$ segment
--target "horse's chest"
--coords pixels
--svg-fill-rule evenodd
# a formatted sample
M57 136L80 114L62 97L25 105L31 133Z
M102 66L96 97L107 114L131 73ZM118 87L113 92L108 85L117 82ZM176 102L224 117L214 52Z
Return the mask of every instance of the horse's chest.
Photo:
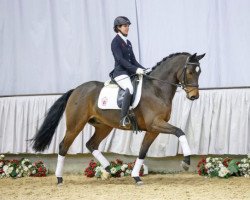
M165 121L169 121L171 116L171 107L167 107L165 112L164 115L165 116L164 119Z

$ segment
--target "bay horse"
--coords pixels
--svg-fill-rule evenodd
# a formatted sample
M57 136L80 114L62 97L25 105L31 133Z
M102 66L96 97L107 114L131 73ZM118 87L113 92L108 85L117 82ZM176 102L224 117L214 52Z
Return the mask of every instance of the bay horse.
M177 87L181 87L186 93L186 97L191 100L199 99L199 89L198 80L201 72L199 60L203 58L206 54L198 55L184 52L169 55L152 68L151 72L144 75L141 98L138 106L133 110L136 117L139 129L146 132L140 149L139 156L136 160L135 165L131 174L137 184L143 184L139 176L139 172L150 146L160 133L167 134L172 134L178 137L183 151L184 159L181 164L184 169L188 170L190 163L190 158L191 152L184 132L180 129L168 123L170 118L172 103ZM88 149L104 168L106 173L110 173L109 162L98 149L99 145L102 140L106 138L113 128L119 128L120 110L103 110L97 107L99 94L104 84L103 82L91 81L83 84L63 94L50 108L42 125L32 140L32 146L35 151L44 151L50 144L56 129L65 109L66 111L66 132L64 137L59 146L59 151L56 170L55 174L57 178L57 183L60 184L63 182L63 168L65 156L72 143L87 123L95 127L95 132L86 145ZM130 128L121 128L124 130L130 130Z

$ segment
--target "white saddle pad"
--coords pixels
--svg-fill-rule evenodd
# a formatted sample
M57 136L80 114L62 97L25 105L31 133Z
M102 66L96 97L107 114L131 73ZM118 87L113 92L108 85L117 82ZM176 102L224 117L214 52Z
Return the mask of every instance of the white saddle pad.
M110 81L108 81L104 83L104 86L101 91L98 100L98 107L101 109L120 109L117 104L117 99L119 88L116 84L110 84ZM141 93L143 78L143 76L139 76L139 83L137 87L137 90L134 102L130 108L135 108L139 103L141 97Z

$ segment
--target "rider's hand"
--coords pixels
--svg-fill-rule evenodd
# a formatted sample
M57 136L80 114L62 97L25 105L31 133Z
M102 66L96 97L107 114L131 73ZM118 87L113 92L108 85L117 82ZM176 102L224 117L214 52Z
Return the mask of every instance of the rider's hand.
M136 71L136 74L141 75L145 74L144 73L144 70L142 68L138 68Z
M151 68L147 68L144 70L144 74L146 74L152 71L152 69Z

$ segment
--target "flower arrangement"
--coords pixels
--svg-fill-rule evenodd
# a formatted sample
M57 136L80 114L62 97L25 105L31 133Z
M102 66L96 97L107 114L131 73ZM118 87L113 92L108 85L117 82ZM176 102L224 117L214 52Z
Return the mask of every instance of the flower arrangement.
M239 160L237 160L229 158L216 158L206 157L208 158L203 157L199 162L197 166L198 174L202 176L215 177L227 178L231 176L241 176L250 177L250 155L247 156L249 157Z
M111 177L117 177L130 176L134 166L135 162L125 164L122 160L118 159L114 160L116 161L111 161L110 163L110 167ZM96 161L91 160L88 166L84 171L84 175L88 177L93 177L102 178L103 172L105 172L105 170L101 165L99 162L94 162ZM148 173L146 165L143 165L140 171L139 175L142 176Z
M34 162L33 165L35 169L35 173L31 174L31 176L36 177L45 177L48 173L48 171L45 164L44 165L43 161L36 161L38 162Z
M249 154L248 158L246 158L242 159L238 165L239 172L240 176L244 176L249 178L250 176L250 156Z
M4 155L0 155L0 178L7 177L17 178L31 176L37 176L41 177L42 176L46 176L46 175L48 171L46 168L46 167L42 161L39 161L32 164L32 162L28 159L23 158L20 160L6 160Z

